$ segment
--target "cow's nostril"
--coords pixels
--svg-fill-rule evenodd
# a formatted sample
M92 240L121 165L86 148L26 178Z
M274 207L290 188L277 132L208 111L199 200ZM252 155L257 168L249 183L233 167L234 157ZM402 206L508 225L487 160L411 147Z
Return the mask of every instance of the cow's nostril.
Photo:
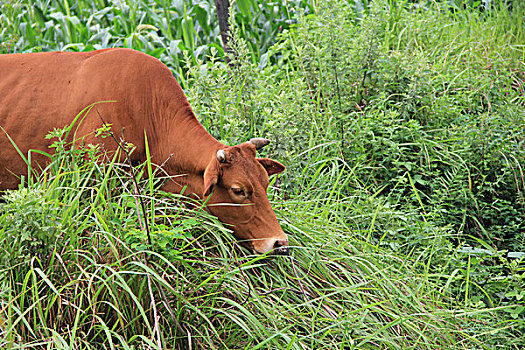
M283 239L281 240L276 240L275 245L274 243L274 248L277 255L290 255L290 251L288 245L289 244L288 239Z

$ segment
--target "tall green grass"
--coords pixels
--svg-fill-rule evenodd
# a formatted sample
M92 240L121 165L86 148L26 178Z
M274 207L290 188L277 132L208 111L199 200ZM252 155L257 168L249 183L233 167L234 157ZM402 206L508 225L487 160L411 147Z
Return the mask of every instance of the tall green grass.
M330 199L298 197L283 207L275 205L283 226L290 232L295 254L287 259L246 255L228 231L202 211L186 209L175 195L160 194L143 196L145 200L154 202L151 226L154 245L148 247L139 219L140 215L129 174L115 163L101 164L93 160L86 164L71 151L58 149L48 168L30 189L6 193L1 215L2 253L11 253L2 270L1 343L3 348L182 348L295 348L300 349L323 348L429 348L459 346L465 348L483 343L481 336L465 334L462 328L467 322L490 316L491 310L481 312L467 308L458 315L458 302L442 296L434 276L420 272L426 264L431 264L433 257L399 256L347 233L348 228L341 214L354 205L353 200L337 198L332 189L314 186L307 191L327 194ZM442 233L436 232L429 249L437 249ZM149 185L141 182L140 193L147 193Z

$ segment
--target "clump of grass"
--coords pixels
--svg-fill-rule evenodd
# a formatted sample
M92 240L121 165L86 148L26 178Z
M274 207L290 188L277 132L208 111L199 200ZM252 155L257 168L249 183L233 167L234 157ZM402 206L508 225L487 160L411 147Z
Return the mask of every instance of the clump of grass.
M73 155L79 151L58 148L45 172L32 183L40 202L53 201L57 223L61 222L45 255L21 256L19 262L2 270L2 296L0 300L1 345L8 348L29 347L135 348L139 347L170 348L328 348L376 348L379 343L396 349L415 345L419 348L462 346L466 348L479 342L476 336L468 337L462 332L463 323L472 322L468 309L461 318L455 315L455 301L436 293L436 283L419 269L432 261L416 261L413 267L403 262L408 258L396 255L348 233L343 214L355 203L329 188L317 188L314 181L308 191L320 196L299 198L277 211L290 234L295 253L289 259L249 255L235 243L235 238L213 218L200 211L186 209L178 196L159 193L145 196L145 200L154 202L153 212L148 212L154 244L149 246L139 222L140 212L137 208L129 176L113 162L102 164L92 160L87 163ZM9 215L1 215L3 236L12 226ZM24 211L34 207L33 202L18 201ZM297 211L293 207L309 207L308 211ZM139 192L145 193L151 177ZM26 217L27 223L36 223L32 217ZM331 193L328 200L321 193Z

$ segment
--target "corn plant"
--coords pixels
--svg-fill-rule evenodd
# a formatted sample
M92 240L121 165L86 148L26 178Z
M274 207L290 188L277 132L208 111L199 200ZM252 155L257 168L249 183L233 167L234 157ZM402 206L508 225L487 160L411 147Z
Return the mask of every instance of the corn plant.
M110 2L102 0L94 1L49 0L29 1L8 0L2 3L2 10L0 14L0 53L28 52L58 50L87 51L109 47L125 47L140 50L161 59L178 73L180 69L184 51L194 62L198 59L206 59L212 47L223 57L224 52L216 17L214 1L210 0L177 1L157 0L126 1ZM242 0L235 3L234 8L235 19L242 29L242 34L250 44L251 58L256 61L274 43L278 33L283 32L293 21L295 14L308 7L307 0L298 0L272 3L264 1Z

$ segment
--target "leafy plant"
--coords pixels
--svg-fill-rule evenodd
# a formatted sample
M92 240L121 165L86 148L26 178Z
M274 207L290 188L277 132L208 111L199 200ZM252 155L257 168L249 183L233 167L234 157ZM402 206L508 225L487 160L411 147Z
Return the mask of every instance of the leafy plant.
M11 267L26 263L33 257L37 257L40 261L44 262L55 248L55 243L59 238L63 230L60 218L61 210L57 203L44 197L41 190L24 188L18 191L10 191L3 196L5 202L1 207L0 220L3 224L0 232L1 252L0 257L2 266Z
M182 54L187 53L195 63L197 59L205 59L212 48L223 58L224 52L216 17L214 1L208 0L177 1L153 0L108 2L100 0L94 2L85 0L75 1L19 1L10 0L3 2L0 17L0 53L32 52L57 50L88 51L110 47L125 47L140 50L160 59L178 74L183 67ZM297 0L273 3L251 0L240 0L234 4L234 20L241 25L242 36L250 43L250 49L253 59L260 57L273 43L277 34L288 28L295 13L309 6L307 0Z

